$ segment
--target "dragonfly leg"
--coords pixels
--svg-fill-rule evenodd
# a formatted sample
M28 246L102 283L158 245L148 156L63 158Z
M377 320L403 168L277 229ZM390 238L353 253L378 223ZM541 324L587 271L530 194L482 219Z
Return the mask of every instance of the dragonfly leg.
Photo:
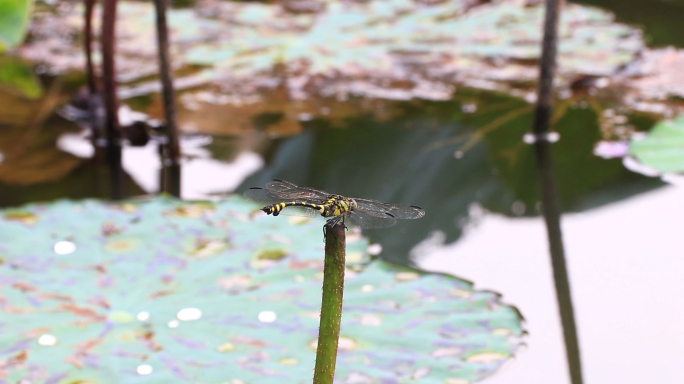
M335 219L331 219L327 220L323 227L323 232L325 237L327 234L327 230L331 230L334 225L335 224L331 222ZM334 233L333 231L333 235L334 237Z
M332 229L336 224L338 222L334 221L338 218L334 218L327 220L324 226L323 227L324 236L327 236L327 231ZM335 231L332 232L334 237L337 238L334 232Z
M326 230L327 229L331 229L335 226L341 224L347 231L348 229L344 222L344 216L337 216L328 220L324 226L324 234Z
M348 230L348 229L345 224L344 220L344 216L337 216L335 217L330 219L326 222L325 226L329 227L330 228L334 227L335 225L339 225L341 224L344 228Z

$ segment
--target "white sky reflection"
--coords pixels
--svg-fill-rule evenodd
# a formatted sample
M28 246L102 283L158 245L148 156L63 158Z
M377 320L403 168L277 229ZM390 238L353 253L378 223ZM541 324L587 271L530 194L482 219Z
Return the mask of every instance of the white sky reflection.
M684 288L684 269L682 223L684 216L684 187L666 187L582 213L564 215L562 223L585 378L586 383L684 383L684 334L678 330L684 322L684 306L680 305ZM477 225L456 243L434 249L418 261L419 266L428 270L446 272L474 281L477 289L489 289L502 293L504 302L513 304L521 310L529 331L528 346L507 369L485 380L483 384L568 384L563 342L556 301L544 224L541 218L513 219L487 213Z

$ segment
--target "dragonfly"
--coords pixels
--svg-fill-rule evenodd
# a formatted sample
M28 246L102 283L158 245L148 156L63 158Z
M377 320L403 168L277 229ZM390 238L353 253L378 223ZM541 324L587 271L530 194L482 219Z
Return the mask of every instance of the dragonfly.
M258 187L253 187L245 191L244 195L248 200L269 204L260 209L270 215L277 216L281 214L291 216L315 217L319 215L328 219L325 226L333 226L340 223L366 229L384 228L393 226L397 223L397 219L417 219L424 216L425 212L421 207L414 205L388 203L370 199L345 197L308 187L299 186L283 180L275 179L266 184L264 188Z

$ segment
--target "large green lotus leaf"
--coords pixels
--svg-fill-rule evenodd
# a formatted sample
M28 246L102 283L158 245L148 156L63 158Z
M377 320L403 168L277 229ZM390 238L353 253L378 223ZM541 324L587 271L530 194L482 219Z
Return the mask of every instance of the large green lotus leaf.
M0 222L0 309L0 383L161 383L182 382L205 383L307 383L311 380L320 301L323 249L321 221L253 215L257 207L236 197L216 204L189 203L159 198L142 203L109 204L96 201L60 202L2 211ZM516 352L523 332L517 310L501 303L496 293L475 291L471 284L450 276L424 273L367 259L367 241L355 232L348 235L346 292L337 375L339 382L370 383L390 382L469 383L491 374Z
M643 164L664 173L673 172L684 172L684 115L681 115L675 119L670 121L665 120L657 123L644 139L633 139L630 144L629 153Z
M0 53L3 49L13 47L21 43L24 37L28 25L29 17L32 8L33 0L0 0Z

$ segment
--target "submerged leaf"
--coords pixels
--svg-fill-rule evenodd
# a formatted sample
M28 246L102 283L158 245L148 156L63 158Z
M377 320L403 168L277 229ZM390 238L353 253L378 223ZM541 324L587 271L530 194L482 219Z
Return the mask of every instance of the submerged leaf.
M195 217L167 213L183 211L191 204L159 197L129 210L95 201L26 206L20 211L38 217L32 226L0 218L0 250L5 261L0 267L0 308L4 316L0 317L0 377L7 382L40 383L44 382L153 383L187 382L304 383L310 381L318 323L323 252L321 226L314 222L295 225L268 217L249 218L254 205L234 197ZM523 332L517 310L502 303L496 294L474 290L471 284L447 275L428 274L378 261L369 262L364 238L350 236L347 252L364 254L362 260L348 263L337 375L341 382L412 382L417 379L438 382L472 382L490 375L516 352ZM187 244L197 244L202 239L226 239L232 246L217 248L212 257L195 257ZM54 253L54 242L72 243L71 252ZM118 232L102 236L103 223L118 228Z

